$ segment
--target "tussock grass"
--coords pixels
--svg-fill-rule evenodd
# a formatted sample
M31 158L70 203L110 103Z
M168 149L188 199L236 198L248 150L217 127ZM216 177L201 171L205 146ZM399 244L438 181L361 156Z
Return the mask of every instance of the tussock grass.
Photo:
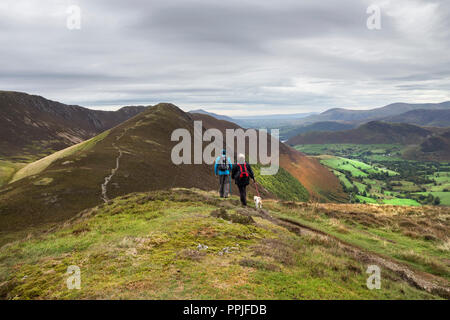
M290 219L323 231L347 242L376 253L390 257L400 262L405 263L414 268L450 279L450 271L448 267L448 236L450 232L450 213L446 208L438 207L410 207L392 206L384 207L369 205L326 204L312 203L299 204L270 202L266 201L264 205L278 216ZM313 241L323 241L319 239Z

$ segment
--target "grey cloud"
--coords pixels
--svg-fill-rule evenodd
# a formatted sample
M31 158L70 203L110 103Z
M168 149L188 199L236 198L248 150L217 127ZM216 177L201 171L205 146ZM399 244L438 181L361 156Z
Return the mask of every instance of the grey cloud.
M450 5L448 1L402 0L388 2L375 0L313 1L209 1L77 0L82 10L82 30L70 31L65 28L65 3L55 0L46 2L2 0L0 7L0 89L32 92L68 103L99 107L129 104L148 104L164 101L174 102L186 109L198 107L234 114L243 109L250 113L318 111L328 107L373 107L397 101L414 102L436 102L450 98L449 82L450 48ZM382 30L372 32L366 28L366 9L372 2L386 3L382 7ZM405 14L411 14L414 19L406 19Z

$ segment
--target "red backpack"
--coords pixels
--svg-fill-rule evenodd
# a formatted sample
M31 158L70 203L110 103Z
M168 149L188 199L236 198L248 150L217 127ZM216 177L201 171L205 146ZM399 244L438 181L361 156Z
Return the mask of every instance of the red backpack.
M240 168L240 172L239 179L244 182L249 182L249 175L246 164L244 161L243 168L241 164L238 164L239 168Z

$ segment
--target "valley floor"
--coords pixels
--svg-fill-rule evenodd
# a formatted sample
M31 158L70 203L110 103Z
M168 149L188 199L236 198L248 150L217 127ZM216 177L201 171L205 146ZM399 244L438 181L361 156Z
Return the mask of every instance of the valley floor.
M296 149L309 155L318 158L322 164L329 168L339 179L344 190L349 194L352 203L364 203L419 206L424 205L439 205L450 206L450 163L443 162L404 160L403 155L409 147L392 144L374 144L370 145L358 144L316 144L312 145L297 145Z
M82 212L76 217L44 234L8 244L0 248L0 297L4 299L431 299L450 298L449 245L449 212L444 208L322 204L267 200L262 210L240 207L237 197L221 200L214 193L190 189L174 189L170 191L132 194L114 199L103 205ZM369 290L366 285L368 266L376 264L381 268L381 289ZM71 275L66 273L69 266L76 266L80 268L81 289L68 289L67 281Z

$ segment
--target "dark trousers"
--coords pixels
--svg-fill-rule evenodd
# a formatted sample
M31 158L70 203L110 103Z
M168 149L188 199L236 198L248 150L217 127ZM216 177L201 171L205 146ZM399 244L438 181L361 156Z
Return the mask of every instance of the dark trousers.
M219 191L220 197L228 197L229 193L230 186L229 181L229 175L219 175L219 182L220 186Z
M240 198L241 204L245 206L247 205L246 190L247 185L238 185L238 187L240 194Z

